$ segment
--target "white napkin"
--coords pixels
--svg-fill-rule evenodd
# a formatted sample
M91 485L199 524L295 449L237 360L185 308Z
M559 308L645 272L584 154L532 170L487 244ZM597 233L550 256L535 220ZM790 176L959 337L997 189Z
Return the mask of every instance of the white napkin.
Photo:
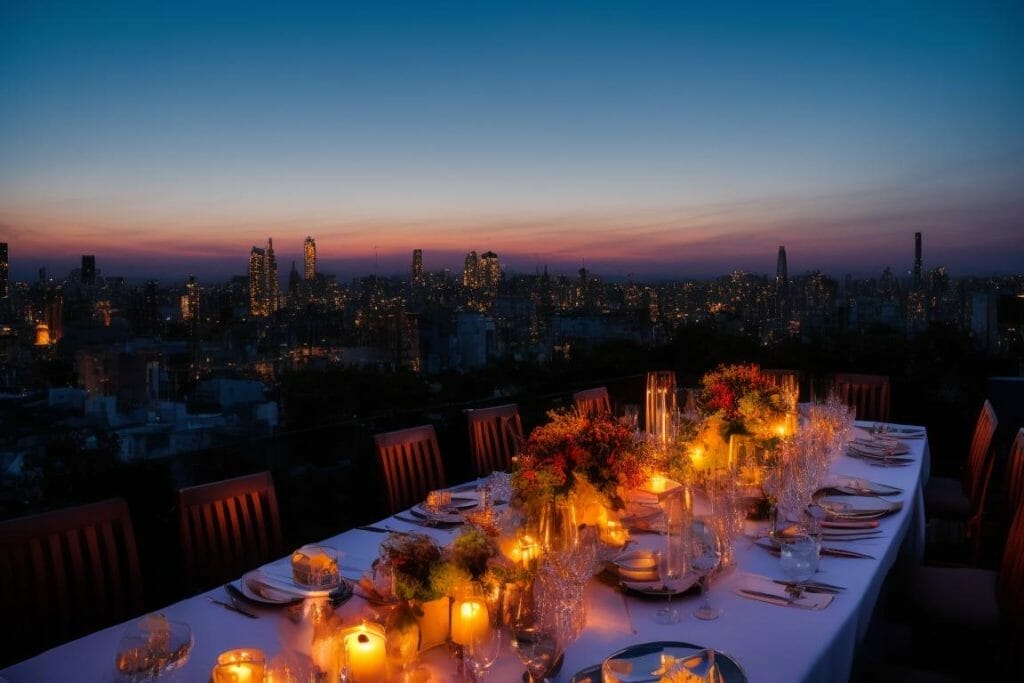
M790 606L804 609L819 610L823 609L831 603L835 596L831 594L819 593L806 593L795 599L791 594L787 593L786 586L776 583L770 578L761 575L745 573L740 575L738 584L734 589L735 593L743 597L781 606Z

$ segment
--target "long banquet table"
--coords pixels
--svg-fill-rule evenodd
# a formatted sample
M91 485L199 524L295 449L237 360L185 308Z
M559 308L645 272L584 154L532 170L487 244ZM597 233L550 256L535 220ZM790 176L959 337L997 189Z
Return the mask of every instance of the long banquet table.
M860 477L902 488L903 509L879 521L883 532L875 539L842 543L842 547L872 555L874 559L822 557L817 580L847 587L826 609L818 611L789 608L747 599L733 592L742 571L782 578L776 557L744 537L736 542L737 569L716 577L709 592L712 603L725 611L716 621L700 621L690 616L698 598L685 596L674 601L684 617L675 625L660 625L652 617L663 600L630 599L631 620L638 633L633 635L621 594L614 587L593 579L586 588L587 624L581 635L567 650L560 674L552 680L556 683L570 682L573 674L625 646L652 641L677 640L710 647L729 654L742 666L751 682L846 681L849 677L856 649L865 634L886 575L899 562L913 562L920 557L924 539L923 487L927 480L930 458L927 438L906 441L915 464L904 467L876 467L860 460L840 455L832 465L832 473ZM218 654L237 647L259 647L269 660L309 667L311 626L288 619L280 608L250 607L261 617L253 620L209 602L208 596L226 599L221 587L160 609L170 619L189 623L196 642L187 663L166 676L171 681L207 681ZM78 680L104 682L117 680L112 661L125 624L98 631L0 671L0 676L10 682ZM323 541L342 552L343 574L351 577L371 565L383 534L354 528ZM442 646L422 653L421 662L436 683L458 680L454 662ZM486 678L497 683L519 681L524 669L510 647L506 647ZM347 624L374 614L375 608L357 595L336 610ZM424 528L391 517L378 524L398 530L429 533L445 544L455 536L451 531ZM640 546L656 547L658 535L636 535ZM288 557L278 562L287 568Z

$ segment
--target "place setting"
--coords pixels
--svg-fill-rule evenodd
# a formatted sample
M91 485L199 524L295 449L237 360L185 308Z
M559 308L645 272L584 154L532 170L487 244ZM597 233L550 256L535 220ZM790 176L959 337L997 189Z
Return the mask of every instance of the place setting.
M230 596L254 604L270 607L288 607L301 604L307 597L326 597L333 606L339 606L353 594L352 583L342 575L338 551L332 547L316 545L307 545L299 548L290 556L288 565L273 563L245 573L237 583L232 582L224 586Z
M687 681L706 681L710 683L745 683L748 679L741 665L730 655L722 651L680 641L662 640L628 646L612 654L599 663L579 671L570 679L571 683L639 683Z

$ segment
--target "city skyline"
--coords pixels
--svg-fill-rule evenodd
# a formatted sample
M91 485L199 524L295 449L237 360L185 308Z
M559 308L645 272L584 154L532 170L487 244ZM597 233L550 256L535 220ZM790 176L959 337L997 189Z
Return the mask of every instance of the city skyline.
M74 267L82 254L99 254L104 273L183 280L190 272L206 279L244 273L248 248L275 237L282 272L303 259L303 237L316 236L319 269L352 275L406 273L412 249L423 248L425 270L458 269L467 250L493 250L512 271L591 269L614 277L707 277L735 270L772 274L778 245L786 245L794 269L867 275L887 266L904 273L913 232L926 234L925 267L944 265L955 275L1013 273L1023 261L1024 157L1021 8L992 2L804 5L677 8L676 3L590 3L580 6L383 3L369 7L338 2L289 10L260 3L177 4L161 8L114 2L95 7L43 1L4 5L0 27L0 80L6 91L0 114L0 240L11 244L11 278L31 279L42 265L56 274Z

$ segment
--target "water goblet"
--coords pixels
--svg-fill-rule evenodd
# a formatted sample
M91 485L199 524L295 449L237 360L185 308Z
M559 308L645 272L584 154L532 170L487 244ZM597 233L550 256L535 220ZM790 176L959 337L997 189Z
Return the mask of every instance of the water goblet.
M546 618L531 589L524 589L518 593L516 603L513 607L510 622L512 645L521 661L526 667L530 683L542 683L546 674L555 664L561 654L562 645L558 633L557 624Z
M678 610L673 607L672 600L678 580L681 574L681 563L673 560L671 551L667 548L656 553L657 565L660 579L662 583L661 589L665 592L667 599L666 605L656 611L653 617L655 622L662 624L671 624L678 623L680 616Z
M474 631L470 637L470 642L465 645L464 653L465 661L473 675L475 683L483 683L487 672L499 656L501 651L502 635L500 628L496 627Z
M702 603L693 613L696 618L703 620L715 620L721 615L721 610L711 605L708 593L710 576L720 564L722 555L721 544L720 540L710 525L702 523L699 527L695 525L693 553L691 564L700 577L699 583L702 599Z

